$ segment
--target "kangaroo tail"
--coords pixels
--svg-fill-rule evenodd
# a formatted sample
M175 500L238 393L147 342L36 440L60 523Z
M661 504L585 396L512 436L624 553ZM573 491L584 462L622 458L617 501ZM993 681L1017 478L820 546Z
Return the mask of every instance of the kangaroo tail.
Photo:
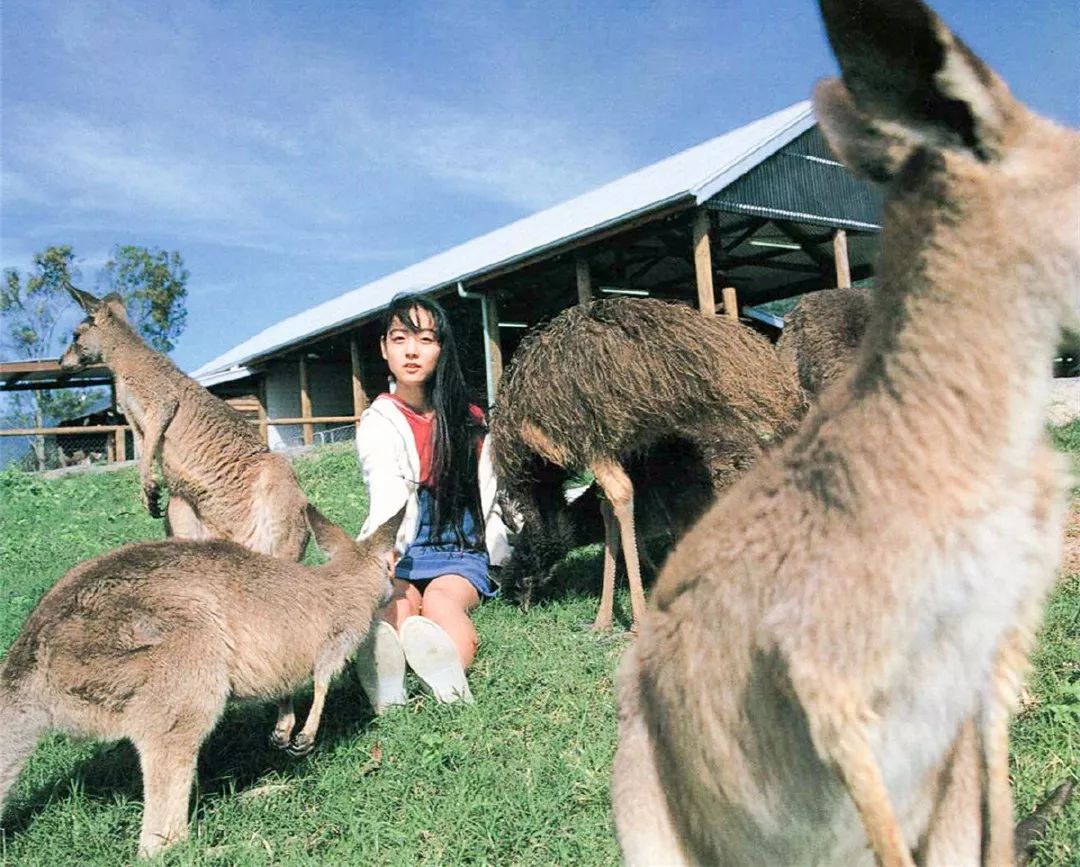
M0 683L0 815L1 819L11 790L20 772L48 727L47 713L32 700L28 700L20 692Z
M1073 792L1075 781L1068 780L1057 787L1035 811L1016 826L1015 833L1016 866L1027 865L1033 854L1037 843L1043 838L1050 822L1064 807L1069 800Z

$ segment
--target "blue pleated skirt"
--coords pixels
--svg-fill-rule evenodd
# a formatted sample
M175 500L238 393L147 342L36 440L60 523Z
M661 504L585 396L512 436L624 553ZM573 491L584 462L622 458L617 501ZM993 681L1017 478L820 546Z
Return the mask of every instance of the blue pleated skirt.
M489 576L489 560L471 510L465 512L462 529L469 546L463 548L452 528L445 528L440 536L436 537L433 526L433 498L428 488L420 487L418 494L418 524L416 537L396 565L394 577L417 584L422 591L428 582L443 575L456 574L465 577L477 590L481 597L489 598L495 595L495 586Z

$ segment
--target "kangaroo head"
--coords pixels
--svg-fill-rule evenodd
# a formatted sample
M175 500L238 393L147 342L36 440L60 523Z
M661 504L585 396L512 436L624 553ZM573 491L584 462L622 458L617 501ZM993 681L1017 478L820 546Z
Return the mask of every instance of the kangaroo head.
M882 276L922 269L935 285L959 281L977 288L983 278L1012 281L1031 293L1052 297L1058 324L1072 317L1080 281L1080 245L1075 227L1080 223L1080 136L1036 115L1012 97L1006 85L919 0L820 0L827 32L843 76L820 83L814 97L820 126L835 153L856 173L886 185L892 254L883 240Z
M80 370L88 365L102 361L103 356L102 337L102 327L117 321L127 324L127 316L121 297L115 293L111 293L100 299L87 292L70 287L68 291L88 315L75 329L72 342L60 358L60 368L67 371Z
M394 547L398 530L405 514L404 507L395 515L379 526L374 533L360 542L356 541L309 503L306 508L307 521L317 545L331 560L357 552L383 559L388 558Z

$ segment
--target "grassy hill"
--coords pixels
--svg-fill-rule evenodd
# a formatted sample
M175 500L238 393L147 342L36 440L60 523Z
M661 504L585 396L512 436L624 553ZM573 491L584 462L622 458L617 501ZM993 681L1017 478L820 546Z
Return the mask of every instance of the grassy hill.
M523 612L499 599L480 607L475 617L483 641L471 678L478 703L469 707L440 707L418 693L409 707L374 719L352 675L340 677L331 692L315 752L305 760L292 760L267 744L275 713L271 704L233 705L202 751L192 813L192 838L166 855L163 863L200 865L311 864L390 864L605 865L619 862L610 819L609 780L616 730L613 676L625 637L597 637L582 629L594 616L600 569L599 545L575 551L564 567L567 586L584 587ZM40 595L73 564L129 541L160 537L162 527L140 508L136 472L132 469L47 479L11 471L0 473L0 648L7 648ZM42 744L20 779L0 833L0 864L119 864L133 861L142 807L138 762L130 746L77 743L53 735ZM1049 606L1025 708L1013 726L1013 770L1019 812L1026 812L1053 786L1080 768L1080 575L1061 579ZM330 446L297 460L302 485L317 507L355 533L367 508L352 448ZM1054 825L1036 864L1066 864L1080 860L1080 806L1074 804ZM1061 436L1061 446L1080 454L1080 427ZM620 595L616 608L628 619L628 599Z

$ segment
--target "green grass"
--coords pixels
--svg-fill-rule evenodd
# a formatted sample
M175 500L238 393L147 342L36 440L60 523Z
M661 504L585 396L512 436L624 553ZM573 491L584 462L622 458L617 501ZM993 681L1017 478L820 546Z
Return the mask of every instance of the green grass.
M470 678L479 701L471 707L444 707L418 696L408 707L375 720L351 675L339 678L331 691L316 751L306 760L292 760L266 743L275 713L270 705L236 704L201 751L190 840L167 853L163 863L188 865L381 864L611 865L619 861L610 818L609 781L616 729L613 676L625 638L598 638L582 629L595 613L599 547L576 550L565 565L567 586L587 588L522 612L499 600L481 606L475 617L483 642ZM0 833L0 864L54 865L61 864L114 865L133 861L142 807L140 778L134 752L126 743L108 746L49 736L23 772ZM127 541L159 537L162 528L140 508L135 470L44 479L15 472L0 473L0 648L9 646L38 597L72 565ZM1078 663L1080 576L1060 581L1049 605L1031 680L1034 702L1013 725L1013 766L1018 812L1029 810L1050 788L1080 768L1080 670ZM352 448L331 446L296 462L304 490L327 515L355 533L367 508ZM1035 864L1075 864L1080 856L1080 804L1074 803L1054 824ZM1080 453L1080 429L1062 434L1061 444Z

